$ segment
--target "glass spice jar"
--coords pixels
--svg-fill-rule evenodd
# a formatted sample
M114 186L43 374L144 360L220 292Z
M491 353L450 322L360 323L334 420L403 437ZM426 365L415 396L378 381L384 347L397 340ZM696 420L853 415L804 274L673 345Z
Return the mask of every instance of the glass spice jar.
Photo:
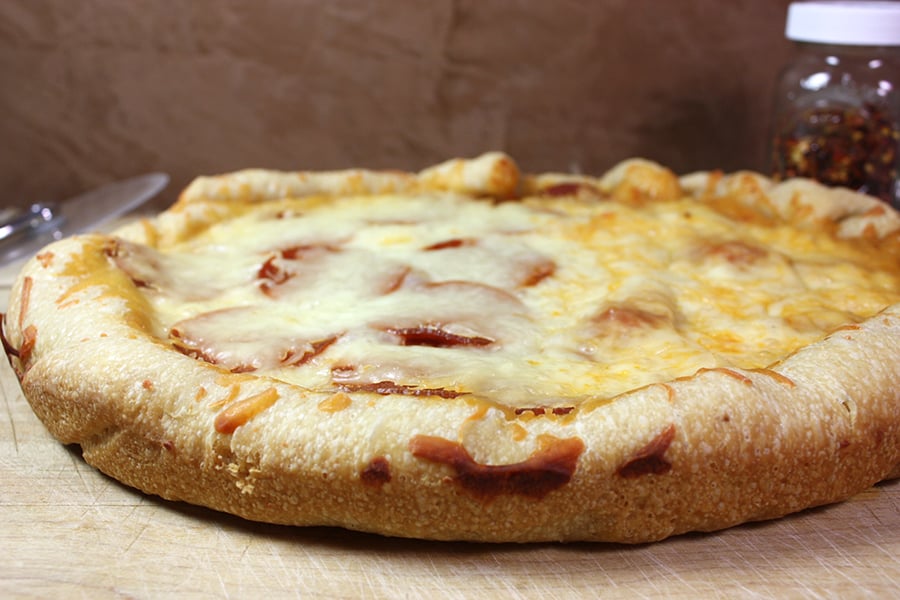
M785 36L796 43L796 55L782 72L777 84L771 141L772 175L777 181L792 177L810 177L827 185L846 187L871 195L900 208L900 41L900 2L832 1L794 2L789 6Z

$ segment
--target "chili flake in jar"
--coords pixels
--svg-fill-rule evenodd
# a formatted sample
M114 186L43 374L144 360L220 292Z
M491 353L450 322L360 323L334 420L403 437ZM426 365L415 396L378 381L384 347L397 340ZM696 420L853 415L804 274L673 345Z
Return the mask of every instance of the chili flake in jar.
M846 187L878 198L900 209L900 43L900 1L867 1L841 2L822 0L809 0L790 4L785 34L794 43L796 52L779 77L776 87L772 134L769 143L772 177L778 180L794 177L813 178L826 185Z
M815 179L827 185L847 187L879 198L888 203L894 202L895 184L898 178L898 148L900 144L900 129L884 110L870 102L858 107L819 107L808 109L799 115L790 129L776 133L772 146L773 177L778 180L794 177L806 177Z

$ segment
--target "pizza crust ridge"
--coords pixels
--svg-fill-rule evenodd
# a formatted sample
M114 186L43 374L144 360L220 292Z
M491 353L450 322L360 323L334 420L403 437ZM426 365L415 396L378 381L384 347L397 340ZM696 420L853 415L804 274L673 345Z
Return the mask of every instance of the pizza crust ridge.
M424 392L393 382L351 388L307 386L272 375L236 372L172 349L137 278L115 263L122 241L160 250L284 195L330 198L343 195L452 193L503 200L542 192L598 203L610 198L636 206L688 193L701 200L731 186L766 200L757 213L773 219L802 215L807 227L833 222L834 236L871 238L875 244L892 244L900 227L897 215L862 196L830 191L805 182L774 183L756 175L703 173L679 178L649 161L627 161L602 178L520 174L509 157L495 153L474 161L453 161L418 174L357 171L319 175L258 172L201 180L188 188L174 208L153 221L131 225L110 236L94 234L57 241L27 265L14 286L4 329L8 353L34 411L61 442L81 444L85 460L109 475L145 492L205 506L255 520L296 525L332 525L389 535L443 540L504 541L580 540L646 542L689 531L710 531L845 499L894 473L900 456L900 303L887 306L860 322L848 323L764 367L709 366L615 395L508 404L484 395L437 388ZM417 331L418 339L458 340L475 334ZM665 313L658 302L642 305L646 314L629 315L639 323Z

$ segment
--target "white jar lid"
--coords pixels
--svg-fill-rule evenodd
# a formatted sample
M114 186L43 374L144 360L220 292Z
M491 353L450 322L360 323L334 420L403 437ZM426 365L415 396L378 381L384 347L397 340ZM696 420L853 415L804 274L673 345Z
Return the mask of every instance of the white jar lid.
M787 38L796 41L854 45L900 45L900 1L814 1L794 2L789 7L785 34Z

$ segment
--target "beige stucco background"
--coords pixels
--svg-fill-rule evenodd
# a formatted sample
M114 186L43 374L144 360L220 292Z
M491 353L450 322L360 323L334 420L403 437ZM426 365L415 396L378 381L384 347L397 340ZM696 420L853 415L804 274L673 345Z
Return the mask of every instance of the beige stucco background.
M4 205L65 197L103 182L151 170L166 170L174 181L159 203L168 202L193 176L252 166L291 169L319 169L351 166L416 169L446 158L501 148L514 156L526 171L577 170L596 173L629 156L646 156L678 170L762 168L772 83L791 50L782 33L788 0L621 0L587 1L417 0L2 0L0 4L0 178Z

